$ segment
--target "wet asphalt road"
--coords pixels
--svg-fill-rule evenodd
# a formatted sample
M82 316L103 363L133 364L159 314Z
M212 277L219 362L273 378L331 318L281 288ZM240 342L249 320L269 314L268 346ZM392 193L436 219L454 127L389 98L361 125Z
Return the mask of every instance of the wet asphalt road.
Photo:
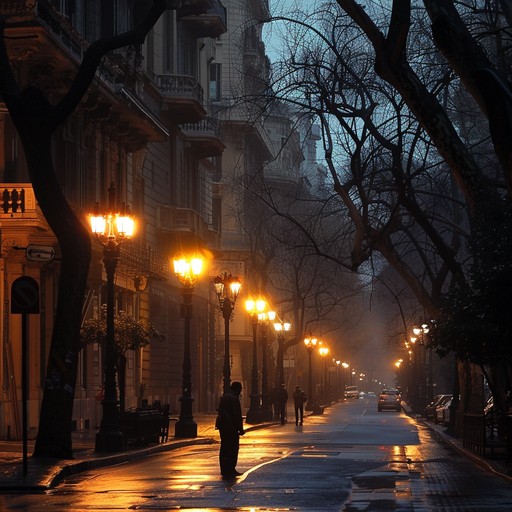
M434 432L403 414L392 412L378 413L375 398L336 405L326 410L325 415L308 417L302 428L291 424L252 431L242 438L238 469L245 474L233 480L221 480L218 468L218 444L194 446L163 453L128 463L73 476L54 489L42 495L0 495L0 510L44 511L167 510L250 510L365 511L512 511L512 483L485 471L449 446L438 441Z

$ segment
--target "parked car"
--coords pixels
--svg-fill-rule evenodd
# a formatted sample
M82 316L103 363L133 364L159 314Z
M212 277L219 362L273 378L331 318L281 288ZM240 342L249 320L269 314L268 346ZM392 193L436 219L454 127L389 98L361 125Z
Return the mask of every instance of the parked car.
M439 402L444 398L442 397L451 396L447 394L440 394L435 396L433 400L426 406L424 414L426 419L428 420L432 420L435 418L435 414L436 408L439 404Z
M444 421L445 407L448 402L451 401L453 395L449 394L451 395L445 395L439 402L437 406L435 411L434 422L437 424L443 424Z
M492 394L487 400L483 410L485 418L485 423L487 431L489 436L497 435L498 425L499 419L494 406L494 400Z
M453 397L451 397L442 408L442 414L441 412L442 418L440 419L440 423L444 426L446 426L450 423L451 408Z
M380 393L378 399L378 412L381 412L386 409L390 409L399 412L401 411L401 395L399 391L395 389L383 389Z

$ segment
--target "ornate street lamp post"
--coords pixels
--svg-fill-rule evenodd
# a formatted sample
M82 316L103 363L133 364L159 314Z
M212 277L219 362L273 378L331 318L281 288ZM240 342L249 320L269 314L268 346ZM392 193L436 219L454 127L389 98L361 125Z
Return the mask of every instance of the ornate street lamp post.
M307 404L305 408L306 411L311 411L315 414L321 414L323 411L320 406L317 405L315 401L315 397L313 385L312 362L312 355L314 350L318 343L318 339L309 334L304 340L305 346L307 350L309 359L309 365L308 388L308 399Z
M265 301L261 299L258 300L248 299L245 305L247 311L251 317L253 338L252 371L251 378L250 401L250 406L246 416L246 422L250 424L262 423L260 403L260 396L258 392L258 376L257 353L257 334L258 318L260 314L264 312L266 305Z
M415 338L419 337L419 346L422 348L418 348L419 362L419 379L420 383L418 396L419 404L422 408L429 400L433 399L432 392L433 388L431 380L430 369L429 367L428 379L425 370L425 335L429 333L430 329L428 324L423 323L420 328L416 326L412 328ZM431 366L431 360L429 360L429 366Z
M349 379L347 379L347 375L350 367L349 363L345 362L342 362L343 371L342 374L342 379L341 392L344 399L345 394L344 396L345 387L348 385Z
M234 277L229 273L225 272L215 278L213 283L219 302L220 309L224 319L224 331L225 335L224 344L223 386L223 392L226 393L230 390L231 377L230 356L230 333L229 326L233 313L236 301L238 297L241 288L241 284L238 277Z
M272 421L272 409L269 398L268 387L268 366L267 343L268 324L276 319L276 313L273 311L268 311L260 314L258 319L263 325L261 340L262 348L262 370L261 374L262 380L261 385L262 389L261 396L261 417L262 421Z
M183 298L183 302L181 310L181 317L185 319L184 334L184 350L183 365L182 388L182 394L180 398L180 414L175 426L175 437L186 438L193 438L197 436L197 425L193 419L192 406L193 401L192 392L191 365L190 342L190 329L192 310L192 298L194 290L194 285L202 271L203 263L203 259L199 257L186 258L181 257L173 259L174 272L177 277L183 286L182 292Z
M106 332L104 378L104 396L102 402L102 418L95 442L96 451L109 452L125 450L125 439L120 427L120 420L119 403L117 399L116 376L116 353L114 331L114 279L117 266L120 256L120 244L125 240L133 236L135 229L135 222L133 217L128 214L127 208L124 204L117 210L115 184L112 182L108 191L108 210L100 214L98 202L96 206L97 211L89 216L91 231L103 247L103 260L107 279L106 298L107 305L106 320Z
M277 367L276 389L280 389L281 385L285 383L284 376L284 351L285 333L291 330L291 324L287 322L274 322L274 329L277 334L278 348L276 361Z
M323 371L324 369L323 376L322 397L324 401L324 404L328 404L329 399L328 395L327 372L327 357L330 351L328 347L324 346L319 346L319 353L323 360Z

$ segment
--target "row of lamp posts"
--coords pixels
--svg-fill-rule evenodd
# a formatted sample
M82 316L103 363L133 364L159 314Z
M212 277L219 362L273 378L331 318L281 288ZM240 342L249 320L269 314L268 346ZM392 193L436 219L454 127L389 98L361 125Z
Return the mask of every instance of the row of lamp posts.
M247 311L251 318L252 334L253 339L252 348L252 361L250 395L250 405L246 417L247 424L255 424L272 419L272 406L268 386L269 379L268 376L267 335L269 324L272 324L277 336L278 345L277 362L276 390L284 383L284 351L285 333L289 331L291 327L290 323L278 320L275 312L266 310L266 302L262 299L248 299L245 305ZM258 385L259 376L258 365L258 326L260 323L263 327L261 335L262 360L261 379L261 394L260 396Z
M104 379L104 394L102 402L102 417L99 430L96 437L96 451L122 451L125 446L125 440L122 432L116 383L114 316L115 299L114 278L120 255L120 245L123 241L132 237L135 231L135 220L124 204L119 208L116 201L115 183L111 183L108 193L108 209L101 213L97 204L95 213L89 216L92 233L103 246L103 259L107 281L107 316ZM250 398L250 405L246 418L246 423L258 423L271 419L271 407L268 390L267 342L266 337L262 337L262 391L260 396L258 389L258 359L257 338L259 322L273 322L278 342L276 385L284 384L284 350L285 334L289 331L291 326L288 322L276 321L276 313L265 311L267 305L263 299L248 299L246 303L246 309L251 318L253 345ZM191 370L191 344L190 335L192 308L192 298L195 284L202 271L203 260L199 258L177 258L173 260L175 274L181 283L183 300L181 307L181 316L184 320L184 347L182 383L179 418L175 427L175 436L187 438L197 437L197 425L193 418L192 406L193 402ZM224 346L223 387L224 393L229 389L231 380L230 363L230 339L229 326L241 285L239 279L226 272L214 279L214 286L224 321ZM311 336L304 340L309 357L309 396L306 409L319 414L323 409L316 403L312 380L312 353L317 344L317 339ZM324 391L326 384L326 376L324 376ZM328 351L328 347L323 347L323 351Z

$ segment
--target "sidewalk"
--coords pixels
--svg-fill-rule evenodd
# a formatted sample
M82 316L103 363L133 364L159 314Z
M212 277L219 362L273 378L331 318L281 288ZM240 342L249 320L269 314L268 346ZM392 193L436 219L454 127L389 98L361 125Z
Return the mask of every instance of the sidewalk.
M446 432L446 427L427 421L424 417L413 414L411 408L404 402L402 402L402 408L406 414L413 418L418 422L436 432L438 439L443 442L451 446L460 453L480 466L484 469L512 483L512 465L507 463L504 458L491 458L480 455L464 447L462 439L454 437Z
M98 453L94 451L96 430L73 433L73 460L44 459L30 457L34 447L34 441L29 440L28 445L27 476L23 476L23 452L22 441L0 441L0 492L24 490L28 492L40 492L54 487L64 478L73 474L101 467L109 466L144 457L152 454L175 449L185 446L201 444L211 444L220 441L219 434L214 427L216 413L198 413L194 415L194 420L197 424L197 437L190 439L179 439L170 436L174 429L174 421L171 420L169 441L138 448L132 448L122 452L110 453ZM272 422L249 426L245 426L246 431L267 427L276 423Z

